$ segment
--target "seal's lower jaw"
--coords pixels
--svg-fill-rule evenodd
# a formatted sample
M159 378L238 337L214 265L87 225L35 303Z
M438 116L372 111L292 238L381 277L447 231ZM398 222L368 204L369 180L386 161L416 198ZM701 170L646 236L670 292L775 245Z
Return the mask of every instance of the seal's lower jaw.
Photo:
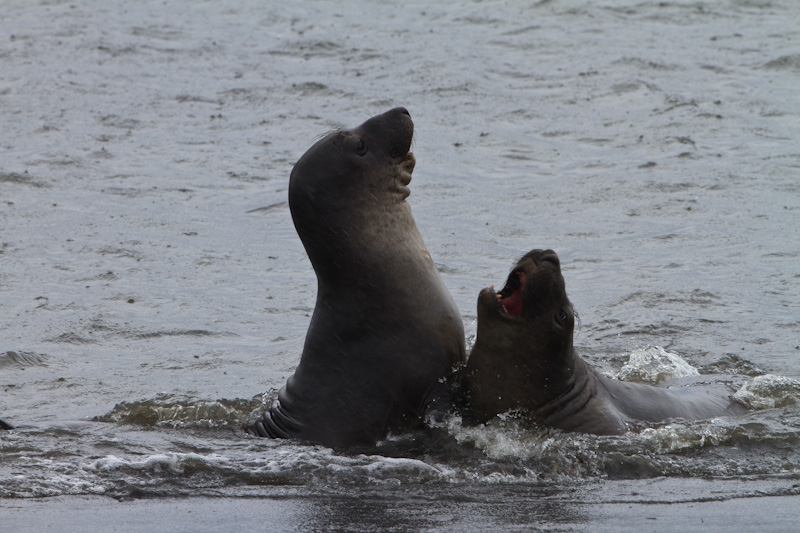
M511 318L502 308L498 303L499 301L499 297L493 286L482 289L479 294L477 308L478 306L478 323L479 329L483 318L497 317L506 319Z
M410 190L408 186L412 178L412 173L416 163L415 155L410 152L402 158L398 165L398 169L396 181L396 191L401 194L403 199L407 198L410 194Z
M401 184L405 186L409 184L411 180L411 176L416 164L416 160L415 156L411 151L407 155L402 158L398 166L399 170L399 179Z

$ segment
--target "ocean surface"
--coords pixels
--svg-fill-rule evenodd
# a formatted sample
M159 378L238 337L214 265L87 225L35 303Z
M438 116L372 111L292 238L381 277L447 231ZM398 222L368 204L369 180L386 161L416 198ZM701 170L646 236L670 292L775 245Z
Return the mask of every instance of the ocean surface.
M635 1L261 1L213 2L6 0L0 10L0 416L19 429L0 433L0 521L3 531L230 531L237 528L283 531L688 531L786 531L796 529L800 496L800 4L793 0ZM569 296L581 317L575 345L586 360L611 376L646 381L676 369L741 376L735 398L752 409L744 416L636 427L624 436L599 437L532 428L509 416L480 427L465 427L456 416L445 425L456 446L436 450L419 435L393 435L370 450L350 451L250 437L241 428L250 413L274 395L297 365L315 300L316 278L291 222L287 201L288 176L295 161L326 130L354 126L395 106L406 106L416 126L410 203L420 231L463 317L468 345L475 340L477 294L485 286L503 283L512 264L531 248L553 248L560 256Z

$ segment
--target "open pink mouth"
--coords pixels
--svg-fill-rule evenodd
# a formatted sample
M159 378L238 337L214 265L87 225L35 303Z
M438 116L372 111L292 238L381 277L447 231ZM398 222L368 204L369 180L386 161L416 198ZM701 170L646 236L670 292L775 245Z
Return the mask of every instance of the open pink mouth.
M523 301L522 298L522 290L525 280L525 274L518 271L516 280L511 275L509 281L506 285L497 295L498 302L506 313L513 316L518 316L521 314Z

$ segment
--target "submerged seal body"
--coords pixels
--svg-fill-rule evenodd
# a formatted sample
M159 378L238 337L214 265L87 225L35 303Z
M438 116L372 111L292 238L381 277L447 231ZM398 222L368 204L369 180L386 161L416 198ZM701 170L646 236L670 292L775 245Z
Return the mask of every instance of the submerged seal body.
M406 109L396 108L370 119L357 128L332 132L313 145L295 165L290 176L289 203L293 221L317 276L318 288L316 303L299 364L269 410L247 429L261 436L304 439L332 446L370 445L391 431L408 429L418 425L434 403L445 397L451 370L465 360L464 333L459 312L441 280L413 218L407 199L415 158L409 151L414 126Z
M729 390L723 385L697 386L669 389L643 384L623 382L603 376L579 357L573 346L575 315L567 295L558 257L552 250L533 250L524 256L512 270L504 287L498 294L492 289L482 289L478 299L478 328L476 341L465 370L463 387L467 418L481 423L510 410L518 410L530 415L539 424L571 431L599 434L623 434L631 421L656 422L672 418L701 419L744 412L744 408L732 402Z

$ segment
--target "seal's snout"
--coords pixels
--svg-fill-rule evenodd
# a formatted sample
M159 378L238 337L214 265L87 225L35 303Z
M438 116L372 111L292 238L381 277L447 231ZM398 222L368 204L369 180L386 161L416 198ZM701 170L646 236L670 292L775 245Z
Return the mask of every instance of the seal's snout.
M395 158L403 158L409 154L413 138L414 128L413 122L407 109L403 107L398 107L388 111L382 115L382 121L389 132L389 151L391 156Z
M543 263L549 263L555 267L560 272L560 261L556 253L551 250L545 250L540 260L540 264Z
M516 265L515 270L525 271L526 270L537 270L545 265L553 267L560 272L560 260L557 254L553 250L547 249L545 250L535 249L524 255Z

